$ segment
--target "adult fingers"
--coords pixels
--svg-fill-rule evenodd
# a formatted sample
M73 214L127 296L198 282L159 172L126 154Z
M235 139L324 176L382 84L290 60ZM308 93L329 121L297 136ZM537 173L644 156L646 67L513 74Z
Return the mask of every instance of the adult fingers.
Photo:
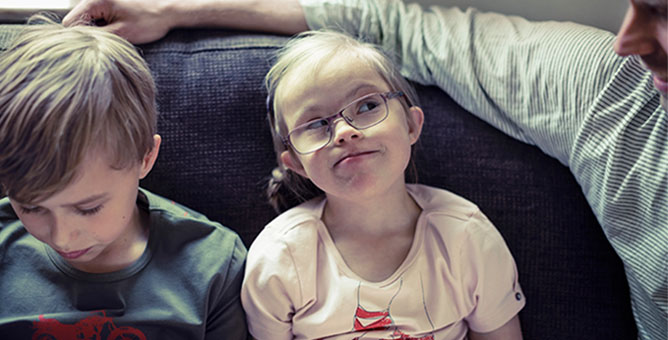
M106 1L92 0L84 0L79 3L71 10L68 13L63 19L63 24L66 26L70 26L82 24L89 24L94 21L103 20L109 22L111 15L110 5Z

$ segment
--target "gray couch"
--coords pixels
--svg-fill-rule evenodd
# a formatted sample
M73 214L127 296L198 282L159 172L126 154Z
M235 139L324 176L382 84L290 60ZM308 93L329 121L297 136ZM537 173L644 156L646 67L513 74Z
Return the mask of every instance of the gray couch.
M510 138L465 111L438 88L417 86L426 121L416 154L419 182L448 189L475 202L500 230L516 260L528 304L520 314L525 340L615 339L634 339L636 335L622 263L607 242L580 189L568 169L536 148ZM270 66L275 50L285 42L285 37L219 30L181 30L172 32L161 41L140 47L157 81L160 116L158 126L163 142L157 164L142 186L184 204L237 231L249 246L258 233L276 214L264 199L263 185L275 162L270 135L265 118L265 91L262 84L263 76ZM0 25L0 49L5 49L10 39L20 30L20 25Z

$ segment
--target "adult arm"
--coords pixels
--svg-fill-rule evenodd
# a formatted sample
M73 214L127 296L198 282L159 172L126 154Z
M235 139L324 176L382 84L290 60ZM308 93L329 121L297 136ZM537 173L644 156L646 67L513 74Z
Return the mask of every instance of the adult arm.
M427 8L397 0L300 0L310 28L316 29L324 27L339 29L379 44L396 55L401 65L403 76L423 84L439 86L463 107L510 135L522 141L537 145L546 153L568 165L572 146L586 115L621 63L612 48L614 37L612 33L573 23L555 22L531 22L519 17L480 12L474 9L433 7Z
M137 0L83 0L72 9L62 21L66 26L82 23L94 23L102 26L109 31L117 34L136 44L151 42L162 38L170 29L178 27L225 27L246 30L263 31L287 34L291 34L308 29L302 9L297 0L192 0L188 1L174 0L151 1Z

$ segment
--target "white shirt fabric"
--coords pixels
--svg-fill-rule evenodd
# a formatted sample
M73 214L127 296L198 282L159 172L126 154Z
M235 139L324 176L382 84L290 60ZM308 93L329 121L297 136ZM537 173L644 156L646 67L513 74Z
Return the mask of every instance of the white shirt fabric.
M326 199L321 197L304 203L282 214L265 227L250 247L241 297L251 333L257 339L437 339L465 339L469 327L477 332L489 332L502 326L520 311L526 303L518 281L516 265L502 237L492 224L473 203L447 191L421 185L407 185L409 192L422 210L418 220L412 246L405 260L391 276L381 282L370 282L360 277L350 269L338 251L321 218Z

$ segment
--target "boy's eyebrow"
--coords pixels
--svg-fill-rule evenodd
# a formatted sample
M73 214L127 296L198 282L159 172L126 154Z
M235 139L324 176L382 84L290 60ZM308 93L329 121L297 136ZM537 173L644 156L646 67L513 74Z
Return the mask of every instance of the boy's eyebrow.
M91 202L98 200L107 196L108 196L108 193L103 193L99 194L93 195L76 202L60 205L65 207L70 206L77 206L84 205ZM19 201L15 199L12 200L18 204L24 206L39 206L40 202L44 200L41 200L37 202L27 202L29 203Z
M109 195L107 194L109 193L103 193L99 194L93 195L79 201L72 203L62 205L64 206L77 206L84 205L88 203L96 201Z

